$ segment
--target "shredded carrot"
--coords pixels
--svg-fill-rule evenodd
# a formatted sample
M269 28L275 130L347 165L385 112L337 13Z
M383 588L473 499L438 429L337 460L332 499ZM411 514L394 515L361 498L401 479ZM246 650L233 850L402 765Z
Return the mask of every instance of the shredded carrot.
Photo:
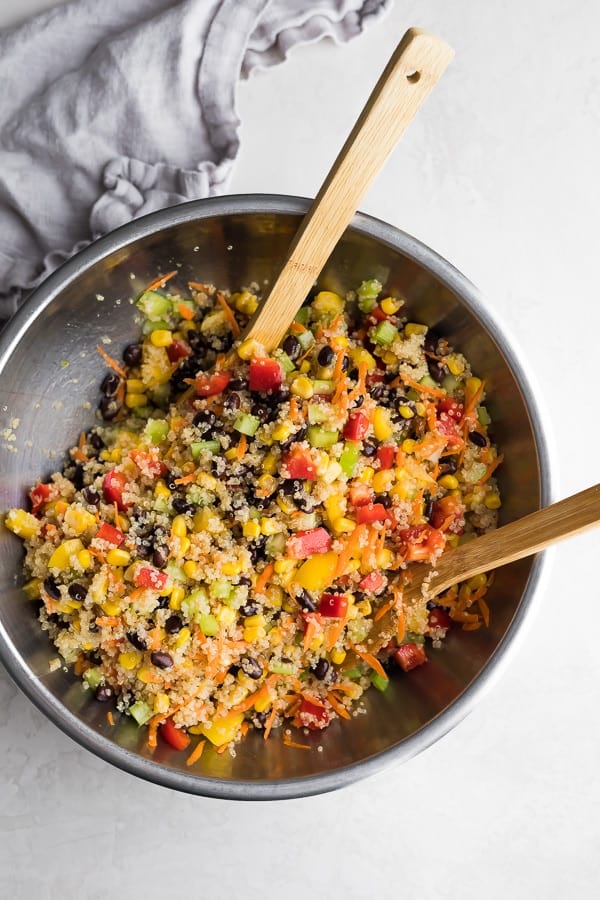
M163 276L158 277L148 284L145 288L141 293L142 295L148 292L154 291L158 288L162 288L170 280L176 275L178 274L178 270L175 270Z
M335 365L332 376L332 381L333 379L336 383L341 376L342 375L345 352L343 348L337 350Z
M237 704L230 708L230 712L244 712L248 710L257 702L270 697L270 689L277 679L278 675L271 675L266 680L264 684L257 690L253 692Z
M243 721L240 727L240 732L242 736L243 740L246 737L250 728L250 723L248 720L244 720L246 721Z
M390 680L388 676L380 662L373 654L367 651L361 650L356 646L352 647L356 654L379 675L386 680Z
M307 328L299 322L295 321L290 324L289 331L293 334L297 334L305 332Z
M196 480L197 474L195 471L183 476L178 478L174 480L174 483L178 485L186 485L192 483Z
M477 483L482 484L486 482L491 476L497 467L503 462L504 456L505 455L501 454L497 457L496 457L488 467L485 474L479 479Z
M221 745L216 749L216 753L220 755L224 753L227 749L229 745L229 743L225 743Z
M116 501L114 503L114 520L115 526L119 529L121 529L121 522L119 514L118 505Z
M300 693L304 699L315 706L324 709L326 708L325 704L318 698L304 691Z
M378 621L395 606L395 602L392 598L392 600L380 607L374 615L373 620L374 622Z
M167 714L160 714L152 717L148 723L148 733L147 744L150 749L155 749L157 745L158 726L167 718Z
M302 703L302 698L298 696L286 711L285 715L289 717L293 717L298 711Z
M192 281L188 281L188 286L192 289L204 293L210 293L210 286L203 283Z
M334 710L340 717L348 720L351 718L350 714L346 708L343 704L332 691L329 691L327 695L327 699Z
M107 365L123 378L127 377L124 369L113 358L108 355L101 345L97 345L96 349Z
M95 618L95 623L101 627L117 627L121 622L120 617L116 616L103 616Z
M179 303L177 308L179 314L181 318L189 321L193 319L195 314L194 311L190 307L183 303Z
M72 453L78 461L85 462L89 459L85 453L83 449L86 441L86 434L83 430L79 435L78 445L77 449Z
M289 421L293 423L298 422L299 407L297 398L294 394L290 399L289 417Z
M267 564L264 568L258 577L254 587L254 593L257 594L262 593L267 584L271 577L274 571L274 564Z
M328 636L326 642L326 650L329 651L335 646L342 634L346 625L346 618L341 618L329 627Z
M108 711L107 714L107 720L110 726L114 726L114 719L112 711Z
M485 626L489 628L490 618L490 612L489 607L486 601L481 596L477 601Z
M472 622L464 623L462 626L463 630L471 631L473 630L477 630L481 627L481 623L482 622L478 621L476 622Z
M308 650L313 640L320 631L320 624L317 618L313 615L308 615L304 618L306 619L306 624L303 642L303 646L304 652Z
M483 381L478 388L468 400L465 405L463 413L463 420L470 418L478 403L483 393L485 385Z
M276 709L277 708L273 707L266 721L263 739L266 741L268 739L273 726L276 715Z
M245 434L241 434L236 450L237 459L242 460L247 450L247 444L248 446L247 438Z
M309 750L311 749L310 745L302 744L291 740L288 736L284 735L283 740L284 745L291 748Z
M347 565L355 552L360 549L360 545L364 535L368 532L368 525L364 522L355 527L346 542L339 556L334 578L335 579L344 573Z
M442 390L424 385L410 378L409 376L402 374L390 385L396 387L400 386L403 383L419 393L441 399L447 398L447 394Z
M186 760L186 766L191 766L201 758L204 748L206 744L206 740L201 740L192 751Z
M219 292L216 292L216 298L224 312L233 334L234 338L238 338L241 333L240 327L231 309L224 296Z

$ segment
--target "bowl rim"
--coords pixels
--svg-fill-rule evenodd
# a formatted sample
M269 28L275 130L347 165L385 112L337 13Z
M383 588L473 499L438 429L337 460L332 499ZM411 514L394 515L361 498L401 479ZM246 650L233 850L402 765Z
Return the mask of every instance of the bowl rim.
M410 736L380 753L330 772L275 781L228 781L180 771L122 748L79 720L62 705L33 673L17 651L0 620L0 660L16 684L37 707L66 734L95 755L123 770L153 783L184 792L218 799L239 800L289 799L319 794L338 789L409 759L435 743L459 723L501 676L531 623L548 569L548 552L535 556L520 604L502 639L481 671L448 707ZM91 266L134 241L151 236L158 231L204 218L236 214L267 213L302 216L311 201L306 198L289 195L252 193L228 195L192 201L156 211L127 223L93 242L66 261L34 290L0 334L0 377L20 339L37 317L65 287ZM529 371L505 326L500 327L476 287L446 259L411 235L375 217L358 211L349 228L390 246L410 257L461 298L489 332L507 360L518 383L530 421L539 461L540 494L542 506L552 501L552 485L550 450L536 394L540 396L534 376Z

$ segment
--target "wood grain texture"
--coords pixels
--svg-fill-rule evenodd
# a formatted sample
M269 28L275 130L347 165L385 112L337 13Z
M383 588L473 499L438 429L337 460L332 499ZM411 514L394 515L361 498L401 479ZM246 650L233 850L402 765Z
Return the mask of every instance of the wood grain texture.
M256 339L270 352L277 347L302 303L357 209L362 198L410 123L452 59L455 52L441 39L417 29L409 29L393 54L319 192L296 233L283 268L270 293L249 324L243 337Z

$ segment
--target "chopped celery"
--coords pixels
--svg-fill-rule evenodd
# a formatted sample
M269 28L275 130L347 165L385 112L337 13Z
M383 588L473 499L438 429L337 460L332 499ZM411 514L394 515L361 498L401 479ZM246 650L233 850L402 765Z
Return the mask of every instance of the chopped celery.
M205 588L199 587L188 594L184 597L181 603L181 609L190 621L199 621L200 616L207 613L209 609L209 605L207 592Z
M372 337L375 342L383 346L387 346L391 345L398 335L398 329L390 321L384 320L376 325L372 332Z
M329 448L339 440L339 432L327 430L318 425L312 425L308 427L307 434L307 439L311 446L317 448Z
M192 458L197 461L203 452L209 452L212 454L218 454L221 448L218 441L214 440L191 442L190 446Z
M382 284L376 279L363 281L357 290L358 304L360 310L364 313L370 312L374 308L378 296L382 289Z
M363 673L359 667L353 667L344 673L347 678L351 680L356 680L361 677Z
M225 599L232 595L233 589L231 582L225 579L220 579L211 583L209 587L209 594L214 599Z
M419 383L427 387L437 389L439 386L430 375L425 375L420 379Z
M321 424L329 418L331 414L331 407L328 405L326 406L322 404L311 403L308 407L308 420L310 425Z
M169 314L172 310L172 302L168 297L155 291L147 291L136 301L136 305L148 320L156 321Z
M161 385L158 385L149 390L148 393L153 403L160 408L166 408L169 403L171 392L171 385L167 382Z
M334 381L330 380L314 379L313 382L313 389L315 394L332 394L334 391L336 386Z
M457 378L453 374L448 374L443 378L442 383L442 388L448 393L453 393L458 386L459 382Z
M339 463L344 473L348 478L353 477L354 473L360 454L360 446L358 442L346 441L344 447L340 456Z
M269 536L266 541L265 550L270 557L274 557L278 556L284 552L286 545L286 536L281 532Z
M205 636L215 636L219 631L219 625L217 620L213 614L202 614L199 618L199 625Z
M99 667L93 667L86 670L83 674L83 678L92 690L96 690L105 680L104 675Z
M153 507L154 511L165 514L169 512L169 501L167 498L159 497L155 497L153 503Z
M296 336L304 351L307 351L311 347L314 342L314 336L311 331L307 330L302 332Z
M407 643L411 643L424 644L425 640L424 636L418 633L407 631L405 634L403 639L400 643L402 644Z
M169 576L171 580L178 582L187 582L187 577L183 571L183 570L174 560L170 560L166 565L165 570Z
M294 664L291 662L276 661L272 660L269 664L268 668L270 672L274 674L285 675L294 675Z
M309 306L304 306L299 309L293 320L305 326L307 325L309 316Z
M282 350L277 353L277 359L286 374L290 373L296 369L295 365L288 355Z
M491 424L491 418L485 406L481 405L476 408L476 410L478 419L480 423L485 426Z
M470 466L463 468L463 478L466 483L473 484L477 482L484 477L487 471L487 466L483 463L474 462Z
M248 436L253 436L256 432L261 424L259 418L247 413L241 413L236 419L232 427L237 431Z
M136 407L130 412L136 417L145 420L150 417L155 410L152 406L148 405Z
M378 691L385 692L389 686L389 679L383 678L380 674L376 672L371 672L370 679L372 684Z
M147 723L153 715L153 709L150 704L142 700L138 700L128 708L128 714L135 719L139 726L141 726Z
M169 426L167 421L163 419L149 419L146 424L144 431L147 437L149 437L153 444L158 444L165 440L169 431Z
M193 484L188 487L186 494L186 500L191 503L197 506L202 507L209 505L214 501L214 495L205 489Z

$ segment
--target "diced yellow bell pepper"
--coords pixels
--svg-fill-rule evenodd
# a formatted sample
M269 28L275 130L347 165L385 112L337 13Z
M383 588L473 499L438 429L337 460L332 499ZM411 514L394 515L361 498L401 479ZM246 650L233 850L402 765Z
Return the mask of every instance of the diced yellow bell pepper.
M83 549L83 545L79 537L62 542L53 552L48 562L48 567L62 570L73 566L73 556L76 559L78 552Z
M344 300L341 296L334 292L328 291L321 291L316 296L312 302L312 307L315 313L320 316L326 316L333 317L338 315L343 312L345 304Z
M390 411L383 407L377 406L373 416L373 428L375 437L379 441L384 441L390 438L393 433L393 428L391 422Z
M118 659L120 665L127 670L133 670L138 666L142 659L142 653L137 650L133 650L120 653Z
M306 560L298 570L296 574L296 582L302 587L310 591L319 591L323 590L333 582L338 560L338 555L333 550L329 552L315 555Z
M202 732L207 739L215 746L221 746L234 740L244 719L244 712L236 713L221 717L203 725Z
M30 513L22 509L13 508L9 510L5 518L6 527L18 536L25 540L31 539L37 535L40 529L40 523L38 519Z

